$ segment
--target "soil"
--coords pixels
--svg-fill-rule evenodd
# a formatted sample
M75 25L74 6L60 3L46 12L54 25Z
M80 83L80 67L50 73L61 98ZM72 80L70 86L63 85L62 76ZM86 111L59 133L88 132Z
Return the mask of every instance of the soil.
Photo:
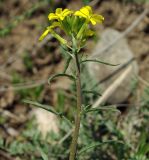
M29 117L29 113L31 109L22 104L21 99L22 98L19 91L14 91L10 88L15 84L18 87L26 88L33 80L40 84L40 80L47 79L52 74L57 73L63 70L64 62L62 56L61 56L58 42L53 39L45 44L41 44L38 40L39 37L48 23L47 15L49 12L49 7L51 10L51 4L45 4L40 1L38 3L42 3L31 15L24 17L17 22L15 18L29 11L31 7L36 5L37 1L33 0L7 0L3 1L0 1L0 32L5 29L6 30L10 25L15 24L7 35L0 37L0 109L2 112L7 111L16 117L19 117L23 120L13 122L13 117L7 122L8 126L12 128L16 131ZM122 31L128 28L133 21L142 13L145 8L149 7L148 4L139 4L134 2L128 3L119 0L102 0L93 7L96 13L99 13L105 17L105 21L103 25L99 27L95 27L96 30L102 31L107 28L113 28ZM148 14L131 33L128 34L127 39L131 49L137 59L139 66L139 75L146 83L139 82L139 86L138 88L140 95L145 87L149 80L149 12ZM38 98L46 103L54 104L56 100L56 92L58 87L66 89L68 88L68 83L64 78L64 81L58 79L52 83L51 88L44 82L42 93ZM56 1L53 5L54 9L58 6L68 7L73 9L80 8L82 5L81 0L64 2ZM90 53L95 45L95 41L89 41L85 51ZM5 131L0 130L0 134L5 135ZM9 136L14 136L12 131ZM131 97L128 101L135 98L136 97Z

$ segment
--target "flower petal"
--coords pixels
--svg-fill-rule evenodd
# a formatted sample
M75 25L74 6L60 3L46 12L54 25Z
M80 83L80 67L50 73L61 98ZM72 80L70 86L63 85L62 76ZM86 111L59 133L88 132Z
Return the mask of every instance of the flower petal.
M77 16L84 17L82 18L87 18L87 16L83 13L80 11L76 11L74 15Z
M51 12L48 16L49 20L59 19L58 18L58 16L56 14L52 13Z
M42 34L39 39L39 41L42 41L48 34L51 30L47 28Z
M56 14L61 14L62 12L62 8L57 8L56 10Z
M74 12L68 9L64 9L64 11L62 13L63 17L64 17Z
M89 23L90 22L94 25L97 23L102 23L102 22L104 19L104 17L100 15L96 14L93 14L92 9L90 6L87 6L83 7L79 10L81 11L76 11L74 15L85 18L87 21L85 22Z
M90 20L93 25L96 25L96 20L93 18L90 19Z
M93 14L92 17L93 20L98 23L102 23L104 19L104 17L100 15L96 14Z
M92 14L92 8L90 6L86 6L84 7L88 10L89 14Z
M80 12L81 12L88 17L90 17L92 14L92 10L90 6L85 6L84 8L83 6L80 10Z

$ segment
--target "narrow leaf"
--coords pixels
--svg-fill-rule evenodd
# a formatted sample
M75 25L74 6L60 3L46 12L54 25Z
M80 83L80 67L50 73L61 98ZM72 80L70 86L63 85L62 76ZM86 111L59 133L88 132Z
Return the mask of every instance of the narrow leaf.
M89 104L89 105L84 106L86 105L82 105L83 109L86 110L90 109L92 105Z
M85 113L94 112L96 112L102 110L107 110L105 111L109 110L114 112L118 112L120 115L121 113L118 109L111 107L99 107L97 108L93 108L85 110Z
M71 128L73 126L72 122L65 116L63 115L60 117L64 119L62 120L66 120L65 121Z
M75 80L75 77L72 75L67 74L63 73L59 73L61 74L56 74L52 76L48 79L48 83L50 84L50 82L54 79L58 77L67 77L71 79L71 80Z
M82 60L81 63L90 62L94 62L103 64L111 66L118 66L120 64L113 64L102 61L101 61L97 59L84 59L86 60Z
M66 72L72 59L72 57L69 57L66 62L63 73L67 73Z
M47 111L59 116L62 114L57 112L53 109L54 107L48 105L40 104L40 103L28 100L23 100L24 103L30 104L37 107L42 108L42 109L47 110Z
M49 159L48 156L44 153L42 149L38 147L38 149L41 154L42 159L44 160L48 160Z
M123 144L123 142L119 141L111 140L110 140L103 142L99 142L91 144L92 145L87 146L80 150L78 154L80 155L81 154L87 151L88 150L92 149L93 148L98 147L104 144L111 143L118 143Z

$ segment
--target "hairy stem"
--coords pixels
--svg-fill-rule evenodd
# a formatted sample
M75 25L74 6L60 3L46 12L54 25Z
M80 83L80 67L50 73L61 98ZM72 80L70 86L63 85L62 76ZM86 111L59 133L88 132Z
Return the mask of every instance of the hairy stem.
M76 85L77 101L77 109L75 119L75 124L73 133L71 146L70 149L70 153L69 160L75 160L77 149L77 143L79 135L80 124L81 118L81 107L82 103L81 92L81 85L80 70L80 65L78 57L78 54L75 54L75 58L76 72Z

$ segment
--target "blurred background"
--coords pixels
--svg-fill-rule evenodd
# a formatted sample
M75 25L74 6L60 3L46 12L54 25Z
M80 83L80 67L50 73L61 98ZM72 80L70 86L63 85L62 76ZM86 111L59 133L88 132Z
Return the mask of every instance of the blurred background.
M90 144L95 147L79 154L78 160L149 160L149 76L149 0L62 0L0 0L0 160L64 160L68 159L69 147L71 139L72 127L67 120L62 120L50 113L27 104L23 103L24 99L36 101L47 105L54 106L55 110L64 113L66 117L72 121L75 108L75 86L68 80L63 78L59 78L52 82L50 87L47 82L50 75L62 72L64 67L65 59L63 52L59 44L50 34L41 43L37 40L46 27L50 24L47 17L50 12L54 12L56 8L61 7L76 10L85 5L91 5L94 12L102 15L106 18L103 24L91 27L96 31L94 37L90 38L85 46L82 50L87 56L94 56L104 61L121 65L115 67L91 64L83 67L82 86L84 90L91 89L97 93L104 94L108 88L109 95L99 103L99 95L85 94L83 96L84 103L98 105L102 104L118 108L121 114L111 111L107 112L99 110L96 112L83 117L84 119L81 126L79 144L79 150ZM119 81L120 85L114 84L115 80ZM115 88L111 91L109 87ZM102 144L105 140L107 142ZM61 34L65 37L64 33Z

